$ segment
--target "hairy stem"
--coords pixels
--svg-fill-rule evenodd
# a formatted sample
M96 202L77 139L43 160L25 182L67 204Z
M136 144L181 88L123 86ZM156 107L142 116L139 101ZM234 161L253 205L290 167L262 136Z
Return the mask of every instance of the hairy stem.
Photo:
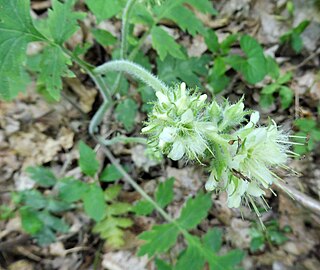
M124 72L133 76L139 79L151 87L156 91L168 90L168 87L160 80L148 71L139 65L127 60L115 60L106 63L94 69L94 74L104 74L111 71L115 71Z

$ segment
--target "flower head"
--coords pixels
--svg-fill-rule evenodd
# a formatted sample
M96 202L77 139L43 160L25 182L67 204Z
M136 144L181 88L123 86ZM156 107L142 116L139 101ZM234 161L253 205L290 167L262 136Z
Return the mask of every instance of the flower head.
M141 132L149 135L149 143L152 148L159 151L174 160L178 160L186 156L190 160L199 159L209 147L203 129L206 124L202 120L206 103L207 95L191 94L186 88L185 82L179 86L174 88L170 88L168 92L155 92L158 100L154 105L153 110L146 125Z

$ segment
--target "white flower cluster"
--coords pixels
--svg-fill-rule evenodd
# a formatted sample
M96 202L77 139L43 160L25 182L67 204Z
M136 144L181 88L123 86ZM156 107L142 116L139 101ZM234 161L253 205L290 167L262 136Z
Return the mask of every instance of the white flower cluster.
M243 98L235 104L231 104L227 101L220 105L214 100L208 103L206 94L201 95L186 88L185 82L180 85L171 89L156 92L158 100L154 105L153 110L142 132L149 135L149 144L152 149L166 155L173 160L195 160L203 164L208 164L210 171L210 176L205 186L208 191L226 191L228 195L228 207L238 208L243 201L252 205L254 210L258 213L255 201L260 201L264 206L268 207L264 198L265 190L280 179L272 170L277 166L284 167L288 157L290 144L288 135L279 129L274 121L270 121L269 125L265 127L256 126L259 120L259 112L244 110ZM250 115L250 121L245 118Z

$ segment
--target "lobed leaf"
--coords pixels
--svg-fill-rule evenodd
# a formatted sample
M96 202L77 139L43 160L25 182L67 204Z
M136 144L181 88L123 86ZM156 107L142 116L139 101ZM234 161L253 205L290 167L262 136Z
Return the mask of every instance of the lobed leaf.
M155 198L157 202L160 206L162 208L166 207L168 204L172 202L174 195L173 189L174 183L174 178L172 177L161 183L160 183L155 193Z
M55 176L50 170L43 167L37 166L39 167L28 167L26 170L26 171L30 176L32 180L36 182L39 186L44 187L50 187L55 185L57 180Z
M95 152L86 144L82 141L80 141L79 146L80 157L78 162L81 170L83 173L89 176L94 176L97 172L99 168L99 162L97 161Z

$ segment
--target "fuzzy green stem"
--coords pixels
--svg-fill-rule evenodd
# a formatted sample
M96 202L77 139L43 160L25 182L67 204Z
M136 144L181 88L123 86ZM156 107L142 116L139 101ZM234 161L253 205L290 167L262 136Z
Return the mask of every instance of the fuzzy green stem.
M147 140L145 138L139 137L129 137L120 135L108 140L102 139L100 139L101 144L103 141L103 145L108 146L118 143L128 144L131 143L137 143L146 145L147 144Z
M139 79L151 87L156 91L160 91L167 90L168 92L168 87L160 80L148 71L139 65L136 64L130 61L124 60L115 60L106 63L94 69L94 74L104 74L111 71L115 71L124 72L133 76Z

